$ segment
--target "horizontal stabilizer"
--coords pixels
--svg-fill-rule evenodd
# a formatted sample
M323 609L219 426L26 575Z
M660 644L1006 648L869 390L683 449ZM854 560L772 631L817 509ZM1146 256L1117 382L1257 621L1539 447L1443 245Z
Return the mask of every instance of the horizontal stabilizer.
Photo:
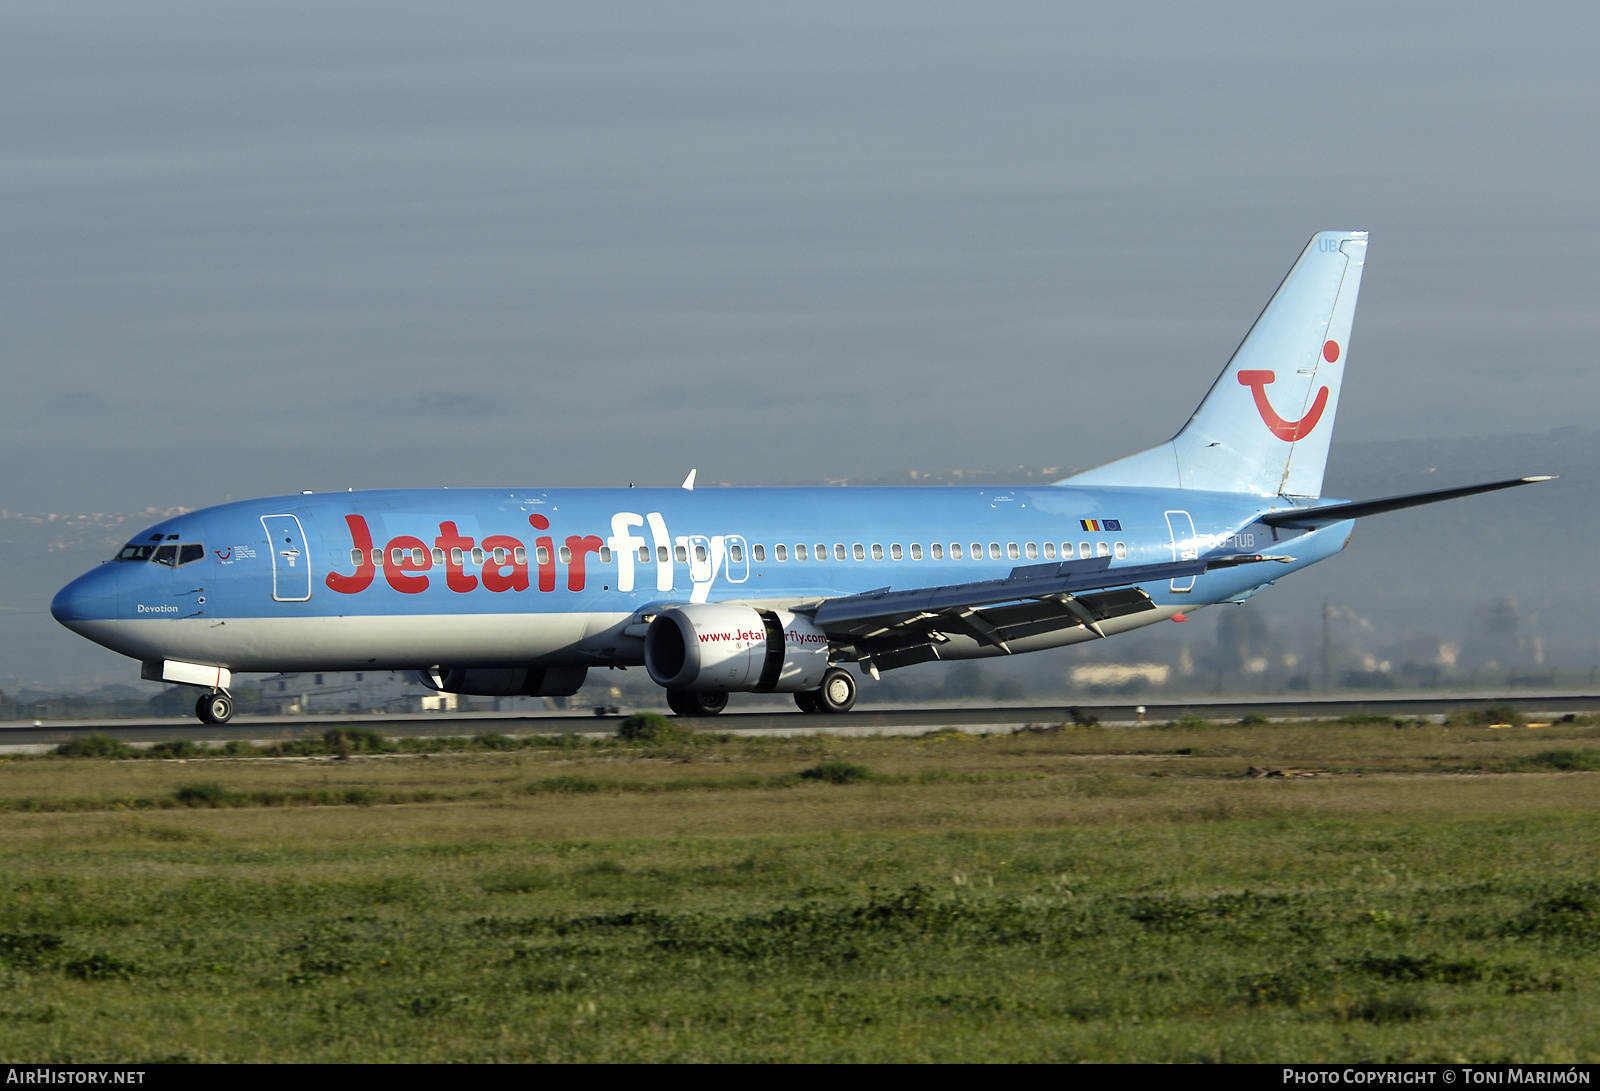
M1373 500L1275 512L1261 517L1260 522L1273 527L1312 529L1346 520L1424 505L1456 498L1550 480L1552 476L1531 476L1495 482Z

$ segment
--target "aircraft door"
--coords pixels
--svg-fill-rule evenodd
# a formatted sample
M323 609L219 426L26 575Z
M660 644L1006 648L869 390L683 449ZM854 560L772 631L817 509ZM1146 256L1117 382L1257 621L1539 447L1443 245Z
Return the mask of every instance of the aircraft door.
M1174 562L1198 559L1198 545L1191 515L1187 511L1172 510L1165 512L1170 535ZM1192 591L1196 580L1195 576L1171 579L1169 585L1171 592L1186 593Z
M749 574L749 546L743 536L725 536L724 541L725 569L726 580L733 583L741 583L747 581Z
M267 533L273 568L273 597L275 601L286 602L308 601L311 597L311 566L302 526L297 517L289 514L262 516L261 521Z

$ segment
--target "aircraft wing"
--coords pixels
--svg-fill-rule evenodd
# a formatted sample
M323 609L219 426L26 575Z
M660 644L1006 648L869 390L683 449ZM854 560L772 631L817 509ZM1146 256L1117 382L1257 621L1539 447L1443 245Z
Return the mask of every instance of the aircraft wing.
M949 641L949 632L961 633L1010 653L1009 641L1081 625L1104 637L1100 621L1157 608L1138 584L1194 576L1210 570L1269 561L1289 562L1292 558L1253 554L1240 554L1164 563L1111 567L1111 557L1017 567L1004 579L898 591L887 588L826 600L796 612L810 613L815 624L838 642L853 644L869 664L886 669L939 658L937 646Z

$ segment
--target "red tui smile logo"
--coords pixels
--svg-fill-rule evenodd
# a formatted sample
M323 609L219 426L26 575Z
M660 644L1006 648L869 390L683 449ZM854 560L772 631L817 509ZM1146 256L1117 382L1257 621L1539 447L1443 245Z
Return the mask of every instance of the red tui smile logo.
M1239 383L1250 388L1259 413L1273 435L1286 442L1293 442L1308 435L1318 424L1328 401L1329 391L1325 385L1318 392L1311 407L1303 417L1296 421L1286 421L1274 410L1264 388L1275 380L1275 372L1268 370L1246 370L1238 373ZM1323 357L1330 362L1337 361L1340 349L1336 342L1330 340L1323 347Z

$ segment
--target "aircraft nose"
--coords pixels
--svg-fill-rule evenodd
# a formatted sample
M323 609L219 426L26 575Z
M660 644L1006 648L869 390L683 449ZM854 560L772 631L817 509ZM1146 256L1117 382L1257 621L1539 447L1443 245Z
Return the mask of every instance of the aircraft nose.
M108 563L91 570L70 583L56 594L51 604L51 615L59 622L69 628L75 628L74 622L111 619L118 617L120 575L117 564Z

